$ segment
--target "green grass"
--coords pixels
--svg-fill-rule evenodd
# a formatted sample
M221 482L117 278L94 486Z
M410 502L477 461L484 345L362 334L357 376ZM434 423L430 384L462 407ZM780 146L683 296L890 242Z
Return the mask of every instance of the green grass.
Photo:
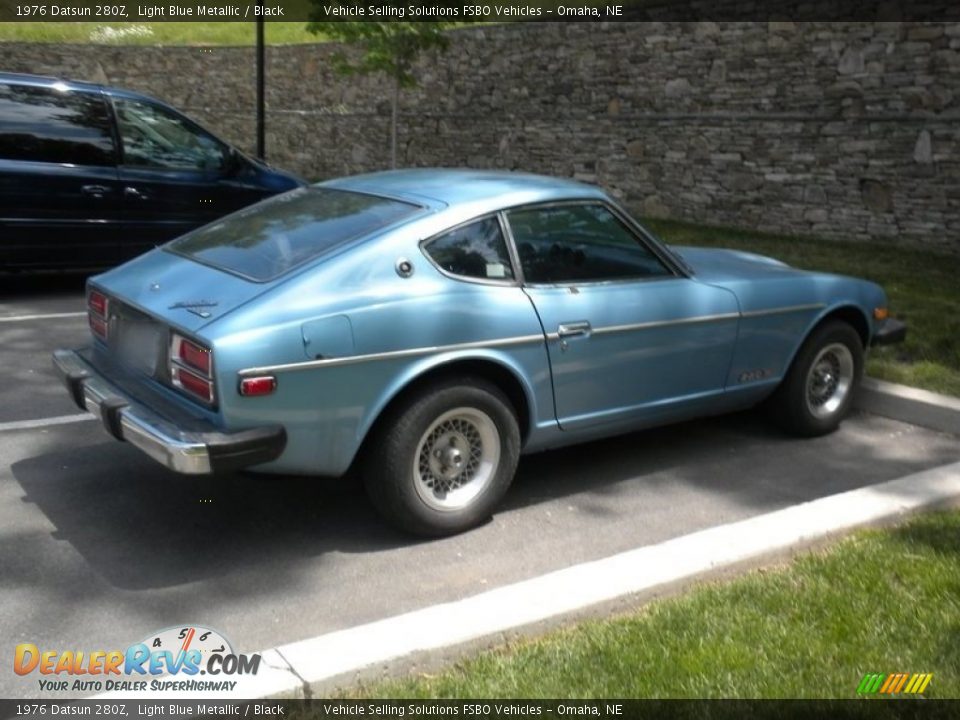
M875 377L953 395L960 395L960 257L936 254L883 243L855 243L777 236L732 229L707 227L665 220L647 220L646 224L670 244L729 247L770 255L799 268L832 272L866 278L881 284L889 295L891 313L908 323L908 335L905 344L872 350L866 372Z
M656 602L629 616L586 622L568 630L483 653L439 674L353 688L350 697L411 698L679 698L853 698L864 673L931 672L935 675L925 695L930 698L960 698L960 510L921 516L896 529L862 531L826 550L802 556L787 567L756 571L734 581L702 586L685 595Z
M255 44L255 22L142 22L108 23L30 22L0 23L0 42L36 42L123 45L188 45L244 46ZM282 44L315 43L321 41L323 37L306 32L306 22L267 22L265 26L265 41L272 45Z

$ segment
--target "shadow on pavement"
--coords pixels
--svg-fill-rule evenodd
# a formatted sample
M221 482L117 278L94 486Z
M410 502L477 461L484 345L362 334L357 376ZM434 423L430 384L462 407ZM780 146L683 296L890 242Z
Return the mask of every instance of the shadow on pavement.
M523 557L526 536L533 552L544 529L537 518L562 499L576 514L554 520L546 529L553 533L617 532L638 523L651 526L649 537L657 541L740 517L891 479L956 459L960 454L955 438L924 434L922 448L883 440L910 427L871 416L859 416L834 435L814 440L796 440L773 430L754 412L642 432L523 458L515 483L492 523L455 538L426 542L394 532L375 515L357 480L239 474L223 477L187 477L168 472L130 447L111 442L65 447L52 435L38 454L12 464L12 473L27 495L24 500L35 505L55 528L54 537L70 544L93 570L114 587L132 590L162 588L270 567L276 586L296 580L305 560L329 553L370 553L423 543L425 557L451 548L481 554L494 545L490 533L518 534L517 559ZM7 571L5 583L29 583L29 564L0 560ZM676 508L677 498L702 497L688 507ZM8 569L22 566L22 578ZM9 544L0 555L17 551Z

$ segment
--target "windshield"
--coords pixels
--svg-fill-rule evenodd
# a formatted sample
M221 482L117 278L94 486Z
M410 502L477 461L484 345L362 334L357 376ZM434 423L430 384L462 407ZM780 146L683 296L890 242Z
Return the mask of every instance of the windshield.
M229 271L259 282L271 280L345 242L371 234L419 211L418 206L384 197L318 187L307 187L288 192L232 214L183 236L166 245L165 249L217 268Z

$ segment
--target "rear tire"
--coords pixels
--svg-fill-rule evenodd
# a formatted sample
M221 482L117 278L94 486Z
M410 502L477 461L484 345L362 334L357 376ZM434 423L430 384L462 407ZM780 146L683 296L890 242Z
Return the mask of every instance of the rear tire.
M370 444L363 470L364 484L371 501L385 519L399 529L421 536L445 536L465 531L487 519L512 482L519 458L520 438L517 420L510 402L496 386L480 378L462 377L447 379L416 392L404 400L383 419Z
M861 338L855 329L844 321L834 320L815 328L802 345L786 376L771 399L771 409L777 422L789 432L808 437L823 435L834 431L850 411L855 393L863 374L864 352Z

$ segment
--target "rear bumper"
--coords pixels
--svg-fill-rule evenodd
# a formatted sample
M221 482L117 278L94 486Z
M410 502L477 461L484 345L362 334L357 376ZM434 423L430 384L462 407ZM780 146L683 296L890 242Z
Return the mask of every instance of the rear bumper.
M274 460L281 454L286 444L286 434L282 426L271 426L229 433L222 432L211 426L198 428L198 422L182 423L161 415L121 390L78 353L71 350L56 350L53 355L53 363L77 405L100 418L106 430L117 439L128 442L171 470L187 474L206 474L230 471ZM190 424L190 429L181 426Z
M907 328L906 324L893 318L887 318L879 323L877 330L874 334L870 345L877 346L896 344L902 342L906 339Z

